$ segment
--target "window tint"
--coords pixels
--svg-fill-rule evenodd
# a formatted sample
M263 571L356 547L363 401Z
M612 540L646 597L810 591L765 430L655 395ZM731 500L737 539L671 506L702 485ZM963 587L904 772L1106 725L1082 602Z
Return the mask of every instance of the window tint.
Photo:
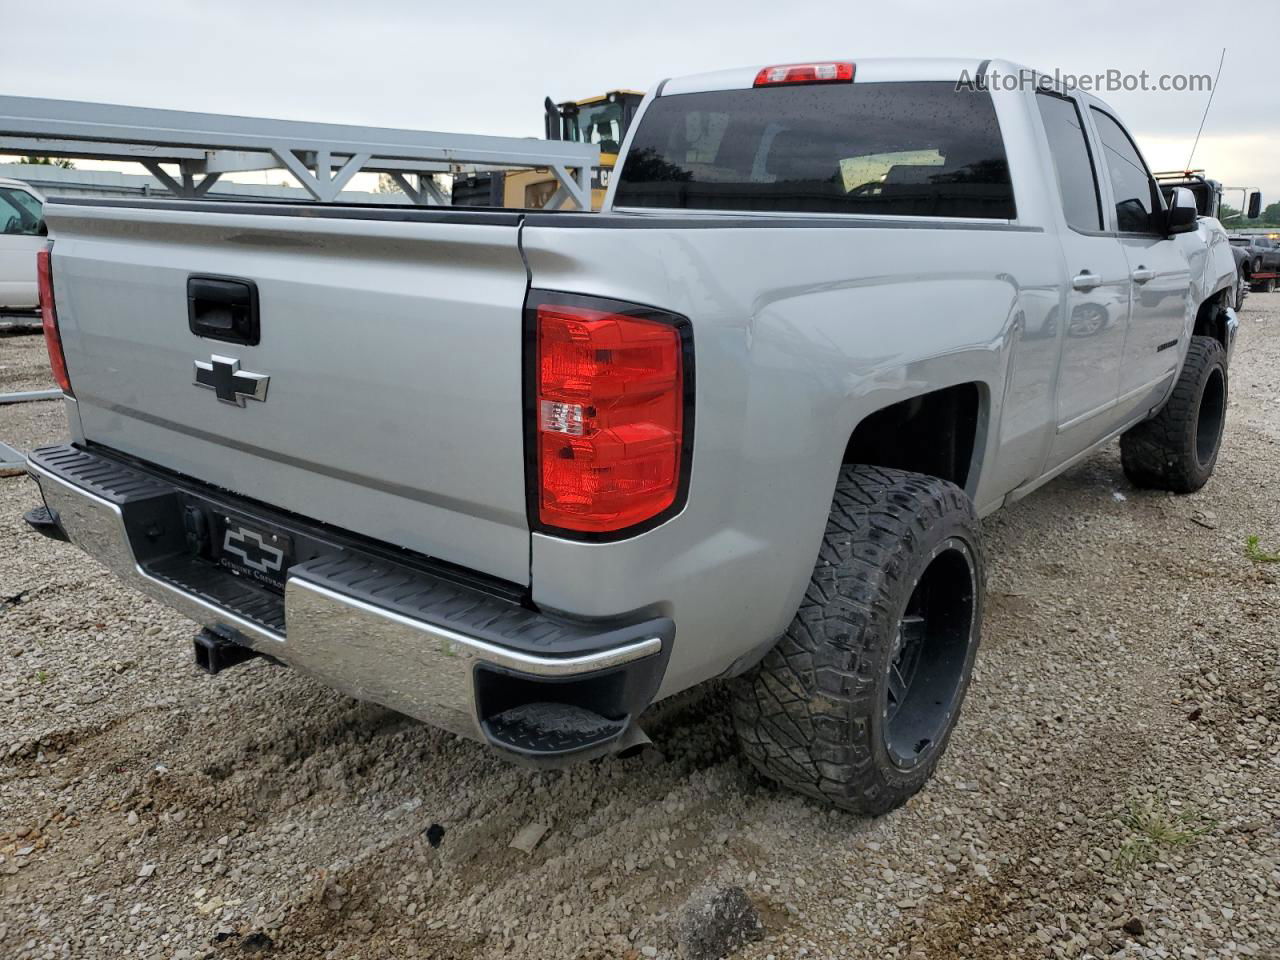
M1114 119L1096 108L1091 108L1098 128L1116 205L1118 229L1123 232L1156 233L1152 215L1158 207L1152 179L1130 138Z
M614 203L619 206L751 211L782 211L1013 219L1015 208L1005 151L989 93L957 90L952 82L904 82L798 86L685 94L657 98L645 112L624 162Z
M25 191L9 187L0 187L0 234L17 235L39 235L42 213L40 202L33 196Z
M1102 230L1101 208L1095 171L1079 111L1073 100L1047 93L1038 93L1037 99L1056 173L1060 195L1067 223L1072 227L1084 231Z

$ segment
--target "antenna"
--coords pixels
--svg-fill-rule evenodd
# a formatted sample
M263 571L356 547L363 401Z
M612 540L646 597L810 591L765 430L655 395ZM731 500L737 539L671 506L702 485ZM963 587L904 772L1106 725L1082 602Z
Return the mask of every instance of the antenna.
M1212 104L1225 58L1226 49L1225 46L1222 50L1218 67L1202 119L1194 141L1185 168L1191 170L1191 163L1207 118L1208 113Z

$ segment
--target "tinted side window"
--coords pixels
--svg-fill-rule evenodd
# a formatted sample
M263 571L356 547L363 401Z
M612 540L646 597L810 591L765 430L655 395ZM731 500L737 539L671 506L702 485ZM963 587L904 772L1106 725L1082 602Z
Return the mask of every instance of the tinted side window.
M4 187L0 189L0 234L17 235L39 235L41 220L40 203L30 194L13 188Z
M666 96L653 101L641 119L622 169L614 202L618 206L721 210L844 213L1012 219L1016 213L1005 151L989 92L957 91L954 82L856 83L722 91Z
M1129 136L1112 117L1096 108L1092 108L1103 146L1103 150L1116 204L1118 230L1125 232L1156 233L1152 215L1157 208L1152 179Z
M1095 170L1079 110L1071 99L1041 92L1036 96L1054 163L1061 199L1067 223L1078 230L1095 231L1102 229L1101 207Z
M22 232L19 210L0 192L0 234L17 234Z

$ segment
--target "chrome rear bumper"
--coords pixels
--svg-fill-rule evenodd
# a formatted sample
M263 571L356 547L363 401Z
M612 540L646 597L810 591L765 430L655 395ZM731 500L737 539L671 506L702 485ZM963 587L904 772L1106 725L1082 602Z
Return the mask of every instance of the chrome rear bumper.
M148 558L159 550L149 540L163 538L165 521L150 518L164 513L165 498L179 496L163 476L73 446L33 450L26 465L66 538L132 586L208 628L232 633L238 642L296 668L355 698L376 702L462 736L494 742L477 695L477 669L512 677L531 689L544 680L548 690L579 688L569 681L625 670L644 675L627 682L629 702L618 704L614 712L638 713L656 691L675 630L669 619L657 618L630 624L602 623L594 636L590 624L549 617L453 584L432 584L430 576L342 551L326 559L303 562L290 569L283 596L283 624L276 628L268 617L248 615L159 573ZM351 564L359 565L359 582L380 581L391 585L381 594L345 588L337 574ZM406 607L398 601L408 594L441 597L439 617L431 606ZM525 648L494 641L504 631ZM478 626L472 634L451 624L450 619ZM262 602L279 601L263 593Z

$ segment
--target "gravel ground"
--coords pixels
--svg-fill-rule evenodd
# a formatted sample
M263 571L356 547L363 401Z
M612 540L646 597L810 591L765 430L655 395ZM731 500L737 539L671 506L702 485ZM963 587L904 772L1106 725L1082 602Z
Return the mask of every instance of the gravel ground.
M41 390L55 387L49 372L48 357L42 336L0 334L0 393ZM0 441L20 451L59 439L66 434L66 422L61 402L42 401L13 405L0 405ZM0 566L0 593L4 592L8 570ZM6 513L0 516L0 527L13 518Z
M709 687L658 706L646 724L657 749L547 775L510 767L471 744L329 691L301 676L257 662L210 680L190 665L191 623L123 589L77 551L30 534L18 518L39 500L27 479L0 480L0 957L230 957L256 953L293 958L674 957L674 916L691 892L705 883L741 885L760 914L765 934L735 958L1280 957L1280 565L1246 557L1246 537L1280 550L1280 294L1249 298L1234 366L1228 437L1213 481L1185 499L1135 490L1122 479L1115 447L1102 451L1032 497L986 521L992 565L983 651L958 731L933 783L901 810L873 821L839 814L760 782L735 752L721 691ZM59 403L0 408L0 438L20 446L59 438L64 427ZM37 338L0 338L0 390L40 387L43 348ZM508 844L527 827L546 832L527 853Z
M50 388L54 386L48 369L48 357L43 337L36 335L0 333L0 393Z

